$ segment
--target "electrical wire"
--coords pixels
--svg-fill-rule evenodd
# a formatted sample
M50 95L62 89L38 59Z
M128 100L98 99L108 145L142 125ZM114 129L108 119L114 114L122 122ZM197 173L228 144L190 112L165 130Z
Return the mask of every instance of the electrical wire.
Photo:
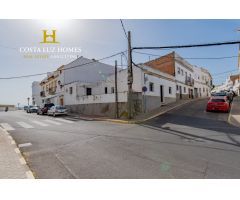
M151 50L160 49L170 49L185 48L202 47L219 46L223 45L227 45L240 44L240 41L228 41L224 42L217 42L213 43L197 44L181 45L166 46L152 47L133 47L132 50L137 49L142 49L140 50L147 49L153 49Z
M85 63L80 65L76 65L71 67L62 69L62 71L69 70L75 68L84 66L90 64L98 62L104 60L114 57L123 53L123 52L127 52L126 51L123 51L116 53L112 55L108 56L95 60L94 60L90 62ZM0 80L5 80L14 79L25 78L37 76L44 75L45 75L49 72L46 72L42 73L35 74L25 75L20 76L8 77L0 77Z
M211 59L209 60L214 59L221 59L236 58L240 56L236 55L234 56L230 56L216 57L186 57L174 56L177 57L185 59ZM138 54L148 55L150 56L161 57L165 55L161 55L146 53L135 51L131 51Z
M122 19L120 19L121 24L126 38L127 40L128 38L123 22Z

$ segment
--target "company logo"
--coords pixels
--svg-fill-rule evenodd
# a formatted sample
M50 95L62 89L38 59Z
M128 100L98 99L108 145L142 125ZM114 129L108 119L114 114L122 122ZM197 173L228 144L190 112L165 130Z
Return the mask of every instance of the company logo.
M43 41L39 43L51 44L55 44L60 43L56 41L56 30L52 30L52 34L48 34L48 30L42 30L43 32Z

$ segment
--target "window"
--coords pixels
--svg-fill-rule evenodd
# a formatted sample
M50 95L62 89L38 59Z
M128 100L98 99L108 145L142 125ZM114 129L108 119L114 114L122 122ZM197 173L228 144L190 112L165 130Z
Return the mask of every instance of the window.
M169 87L169 94L172 94L172 89L173 88Z
M150 82L149 85L149 89L152 93L154 90L154 83Z
M184 87L184 93L186 93L186 87Z
M114 93L114 87L111 87L111 93Z
M71 86L69 89L69 94L72 94L73 92L73 88Z
M205 88L203 88L203 92L205 92Z
M92 95L92 88L86 88L86 93L87 97L88 95Z
M185 72L185 76L187 79L187 72Z
M177 68L178 74L180 74L180 68L179 67Z
M181 69L181 73L183 76L183 69Z
M176 85L176 89L178 92L179 87L180 86Z
M105 88L105 94L109 93L108 92L108 88L106 86Z

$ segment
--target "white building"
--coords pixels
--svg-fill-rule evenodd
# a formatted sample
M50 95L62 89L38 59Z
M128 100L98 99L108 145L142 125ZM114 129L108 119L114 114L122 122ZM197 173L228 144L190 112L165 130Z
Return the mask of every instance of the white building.
M197 67L192 65L185 60L175 52L171 53L153 60L146 63L145 64L153 68L174 76L176 80L176 98L179 99L188 99L200 97L205 97L209 95L211 88L212 78L210 74L206 69Z
M212 90L212 92L229 91L233 91L236 93L234 94L240 95L240 74L235 74L237 75L230 75L230 76L226 78L226 80L223 84L216 87Z
M209 97L211 92L212 86L212 78L210 73L205 69L201 67L199 67L193 66L194 72L194 94L195 98L201 97L199 98L205 97Z
M115 74L110 74L112 75L107 76L105 80L94 83L85 82L78 81L71 83L65 85L65 102L68 108L73 112L79 112L87 114L103 115L114 116L115 112ZM133 66L133 94L134 114L138 113L145 112L152 110L161 106L161 105L176 101L175 78L172 76L146 66L142 65L139 67L141 68ZM118 70L117 80L118 89L118 100L119 104L120 116L125 116L127 111L127 96L128 92L127 77L127 69ZM145 86L146 90L142 91Z

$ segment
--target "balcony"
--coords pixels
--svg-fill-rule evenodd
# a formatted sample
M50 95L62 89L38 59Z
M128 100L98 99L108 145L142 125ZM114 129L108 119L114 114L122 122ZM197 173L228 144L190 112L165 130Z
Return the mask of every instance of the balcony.
M40 94L41 97L45 97L45 91L41 91Z
M56 90L52 88L49 88L48 94L51 95L55 95L56 94Z
M194 79L190 77L186 77L185 82L186 85L190 86L194 86Z

